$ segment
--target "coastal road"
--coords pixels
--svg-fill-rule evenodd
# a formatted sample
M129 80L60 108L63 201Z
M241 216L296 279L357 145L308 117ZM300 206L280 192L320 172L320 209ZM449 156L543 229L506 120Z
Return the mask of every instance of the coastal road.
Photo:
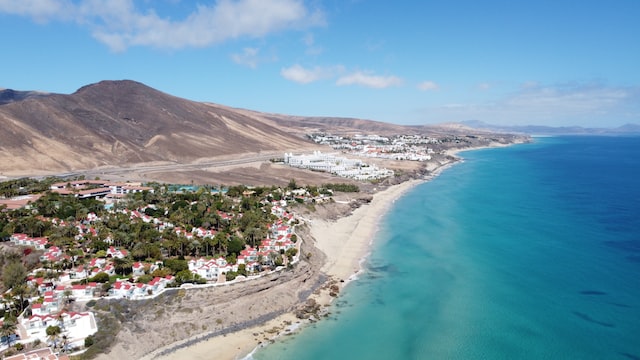
M147 173L176 171L195 170L220 167L235 166L259 162L266 162L274 158L282 157L282 152L270 152L268 153L248 154L244 156L241 155L232 159L215 159L189 163L182 163L142 164L126 167L108 167L62 173L53 175L64 178L71 177L84 176L88 178L98 176L121 175L136 173ZM39 176L38 178L43 178L46 176Z

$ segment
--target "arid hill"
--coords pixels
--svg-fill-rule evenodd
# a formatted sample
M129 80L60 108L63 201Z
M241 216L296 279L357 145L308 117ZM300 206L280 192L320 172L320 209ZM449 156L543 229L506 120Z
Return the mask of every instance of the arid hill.
M8 104L9 103L23 100L29 98L45 96L49 94L35 91L17 91L10 89L0 89L0 105Z
M313 146L311 142L304 138L284 131L279 127L261 119L258 113L246 114L223 106L194 102L169 95L133 81L105 81L83 87L71 95L53 94L41 94L32 97L28 92L3 91L7 101L0 103L0 123L3 130L0 134L0 171L14 173L25 171L32 174L62 172L108 165L118 166L154 162L190 162L200 159L227 155L289 150Z
M306 135L316 132L322 132L342 135L359 133L384 135L421 134L450 137L481 134L485 141L469 142L468 146L484 145L494 140L490 132L474 129L457 124L434 126L406 126L375 121L348 118L309 117L264 113L183 99L159 91L132 80L104 81L83 87L71 95L26 91L0 90L0 179L4 177L70 174L80 174L104 177L113 176L122 179L154 180L168 182L232 183L255 184L287 182L291 178L305 178L310 183L319 176L316 172L313 180L306 171L272 166L264 162L271 157L281 157L284 152L298 152L331 148L314 144ZM327 175L317 181L329 181Z

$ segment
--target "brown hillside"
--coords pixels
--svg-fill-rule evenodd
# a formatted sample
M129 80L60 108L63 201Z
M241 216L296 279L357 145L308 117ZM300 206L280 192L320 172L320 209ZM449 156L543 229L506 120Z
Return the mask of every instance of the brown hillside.
M260 184L286 183L293 177L310 183L329 180L307 171L268 165L267 159L282 156L283 152L298 152L319 149L331 151L331 147L316 145L305 136L317 132L347 135L358 133L388 136L399 134L420 134L455 139L455 136L482 135L477 140L464 146L479 146L492 141L509 142L513 140L497 139L491 133L454 124L435 126L406 126L375 121L349 118L307 117L265 113L188 100L169 95L134 81L105 81L83 87L71 95L3 90L0 95L0 179L5 177L70 174L124 179L153 180L166 182L231 183ZM452 142L446 146L457 146Z
M199 159L234 154L292 150L314 145L303 138L286 132L259 117L258 113L246 114L222 106L195 102L168 95L137 82L125 80L121 81L105 81L84 87L70 95L53 94L37 97L30 97L0 105L0 122L4 131L0 132L0 172L11 173L25 172L31 174L62 172L108 165L119 166L152 162L192 162Z
M432 125L402 125L371 120L364 119L337 117L307 117L278 114L273 114L261 113L249 110L235 109L235 110L244 114L257 116L261 119L268 121L275 126L286 128L288 132L304 136L308 134L316 132L321 133L329 133L337 135L370 134L374 134L386 136L390 136L402 134L409 135L428 135L435 136L481 134L487 135L497 133L492 131L473 128L456 123Z

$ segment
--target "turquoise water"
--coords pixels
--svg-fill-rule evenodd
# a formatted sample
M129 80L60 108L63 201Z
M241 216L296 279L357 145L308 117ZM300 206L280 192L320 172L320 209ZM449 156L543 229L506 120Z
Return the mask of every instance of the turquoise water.
M532 144L462 153L465 160L432 181L419 186L394 203L381 225L372 254L360 279L350 284L332 308L332 317L252 354L256 359L640 359L640 159L640 138L584 137L539 138Z

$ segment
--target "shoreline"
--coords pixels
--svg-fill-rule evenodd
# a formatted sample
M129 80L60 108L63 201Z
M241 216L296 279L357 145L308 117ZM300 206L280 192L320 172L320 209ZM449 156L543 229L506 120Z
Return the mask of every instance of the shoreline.
M457 156L456 159L439 165L430 171L429 175L419 179L412 179L386 188L375 193L371 202L356 209L350 214L334 221L322 219L311 219L310 228L311 238L304 241L312 241L313 245L326 255L326 261L320 271L328 276L327 284L338 285L340 292L363 271L363 265L371 250L375 236L379 229L378 224L380 219L390 210L391 204L416 186L431 180L460 160ZM303 329L311 321L298 319L292 312L287 312L263 324L224 335L211 338L185 347L181 347L161 356L155 356L164 350L174 348L190 340L185 340L170 344L142 357L141 360L177 360L186 358L198 360L209 360L214 356L221 360L243 359L266 344L274 342L278 338ZM327 285L308 297L323 309L328 308L336 297L331 295Z
M315 247L325 254L326 260L319 271L329 277L323 286L309 296L324 312L343 289L363 271L363 266L371 252L374 240L379 228L379 221L390 209L392 204L417 185L430 181L454 165L465 160L457 154L464 151L501 147L498 143L487 146L449 150L445 153L453 159L428 168L429 174L421 178L408 180L396 185L392 185L374 193L371 202L355 209L349 215L332 220L311 217L309 224L311 237L303 241L311 241ZM293 312L289 311L261 324L200 341L192 341L199 336L169 344L141 357L140 360L177 360L186 358L198 360L210 360L214 357L221 360L244 359L267 344L275 342L279 337L289 335L297 331L303 331L305 325L312 324L311 320L297 318ZM337 294L328 289L338 286L339 290ZM189 342L195 342L185 346Z
M374 237L378 230L378 222L389 209L389 205L415 186L429 180L432 177L424 179L413 179L387 188L375 193L371 202L356 209L350 214L335 221L318 219L312 219L311 227L311 238L304 241L310 241L325 254L327 260L320 271L328 276L327 283L338 285L341 292L348 283L355 279L362 270L362 266L370 251ZM140 358L142 360L177 360L181 359L210 360L214 357L222 360L243 359L264 345L275 341L278 337L287 335L300 330L312 321L298 319L293 312L287 312L262 324L205 340L185 347L179 347L189 339L170 344ZM336 297L330 294L329 286L325 286L308 296L323 310L330 306ZM166 355L156 356L162 351L177 348Z

